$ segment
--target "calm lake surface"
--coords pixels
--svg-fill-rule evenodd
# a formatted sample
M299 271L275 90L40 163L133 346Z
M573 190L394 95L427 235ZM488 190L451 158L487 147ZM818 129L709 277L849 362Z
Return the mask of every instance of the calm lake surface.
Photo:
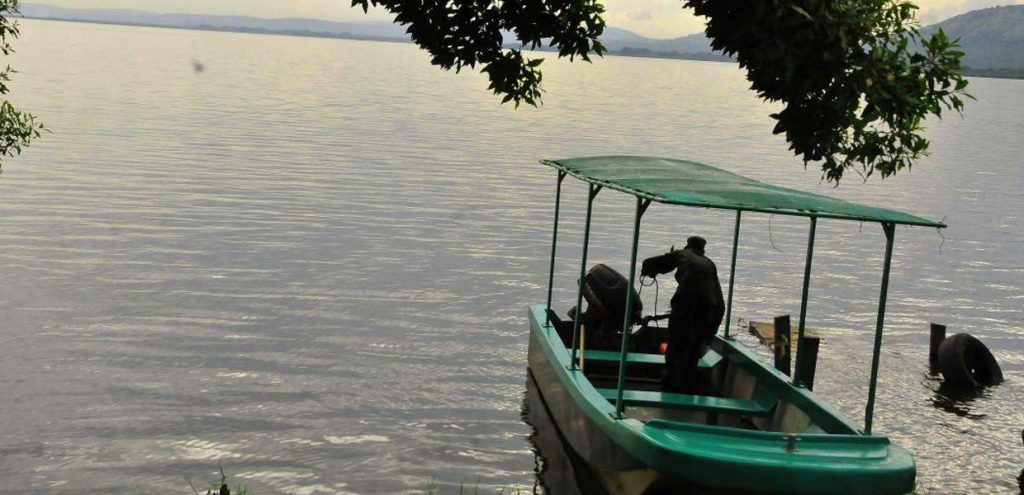
M545 106L515 110L489 94L482 75L442 73L413 45L26 21L14 65L13 102L39 116L51 130L20 158L6 162L0 188L0 493L190 493L184 478L211 480L218 464L259 493L398 493L438 480L443 492L456 493L458 483L494 490L507 485L536 486L539 460L523 417L528 329L525 306L545 299L555 173L536 160L584 155L639 154L690 158L773 183L901 209L949 223L949 229L898 228L875 427L916 454L922 494L1016 493L1016 477L1024 465L1024 173L1024 81L973 79L966 115L931 123L932 156L891 180L863 182L853 174L835 190L789 155L782 139L771 135L773 106L760 103L731 64L611 57L588 64L545 62ZM823 335L816 390L855 421L863 421L884 237L878 225L823 220L819 225L807 323ZM745 215L732 322L798 313L807 219ZM967 398L949 398L927 371L928 323L934 321L983 338L1002 364L1008 382ZM646 216L640 256L657 254L699 232L727 281L733 213L655 205ZM626 271L633 200L610 190L597 199L591 259ZM586 185L567 180L555 298L560 313L573 303ZM659 309L668 305L672 277L663 277ZM655 292L647 289L644 305L653 309Z

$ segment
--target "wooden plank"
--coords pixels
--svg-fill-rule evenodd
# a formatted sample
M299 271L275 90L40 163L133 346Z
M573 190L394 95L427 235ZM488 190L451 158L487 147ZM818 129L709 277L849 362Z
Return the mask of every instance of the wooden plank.
M749 321L749 332L757 337L761 343L770 347L774 347L775 333L774 322ZM805 328L805 338L823 340L817 331L810 328ZM791 344L792 351L795 352L795 339L792 339Z
M637 353L627 353L627 363L633 365L663 366L665 363L665 356L661 354ZM611 351L589 350L586 355L587 361L618 362L621 354L617 351ZM722 356L715 351L709 348L707 352L700 360L698 364L698 368L707 369L712 368L722 360Z
M754 415L766 415L769 410L751 400L682 394L655 391L623 390L623 400L627 406L634 406L657 408L668 408ZM616 389L598 389L603 397L614 403L617 396Z

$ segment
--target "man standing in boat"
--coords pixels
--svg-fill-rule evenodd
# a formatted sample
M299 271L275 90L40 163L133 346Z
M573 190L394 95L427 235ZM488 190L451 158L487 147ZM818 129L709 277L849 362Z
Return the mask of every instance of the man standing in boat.
M682 250L672 250L665 254L645 259L642 264L641 275L651 277L674 270L678 286L671 302L671 313L669 319L669 340L666 352L666 375L663 382L663 390L693 393L699 392L700 382L698 363L722 321L725 310L724 300L715 264L704 255L706 240L698 235L687 239L686 247Z

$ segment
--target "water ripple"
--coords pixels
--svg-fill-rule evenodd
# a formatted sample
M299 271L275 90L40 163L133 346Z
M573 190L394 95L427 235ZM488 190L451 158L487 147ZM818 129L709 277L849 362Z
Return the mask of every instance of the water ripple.
M5 271L0 293L0 388L6 400L0 430L0 479L19 493L50 493L74 486L74 493L181 492L183 476L213 479L217 461L258 493L394 493L423 488L428 479L482 488L534 484L535 459L520 412L526 369L525 305L545 298L554 172L535 164L538 158L629 153L689 157L758 179L869 203L892 205L951 224L941 237L927 229L898 229L875 427L915 453L923 486L942 494L1009 491L1020 468L1024 358L1024 267L1021 256L1024 180L1015 168L1024 152L1024 100L1020 82L974 79L966 117L931 124L932 157L894 179L831 188L787 154L767 115L776 109L754 98L740 72L727 64L609 57L592 65L545 64L548 91L543 109L499 107L481 75L441 73L410 45L56 23L28 20L18 45L15 97L54 130L6 165L0 184L0 261ZM823 220L819 226L808 324L824 334L817 390L856 421L862 421L884 238L877 226ZM752 320L798 311L807 225L803 218L744 216L734 314ZM927 373L927 325L932 320L983 337L1003 364L1008 383L967 399L948 396ZM725 278L733 215L709 210L680 211L655 204L646 217L640 256L655 254L697 232L705 236ZM625 195L605 192L596 204L591 259L625 269L632 203ZM554 298L560 312L573 302L586 186L567 180ZM196 76L189 62L201 59L209 70ZM666 307L672 281L664 281L660 308ZM645 305L653 309L654 291L644 291Z

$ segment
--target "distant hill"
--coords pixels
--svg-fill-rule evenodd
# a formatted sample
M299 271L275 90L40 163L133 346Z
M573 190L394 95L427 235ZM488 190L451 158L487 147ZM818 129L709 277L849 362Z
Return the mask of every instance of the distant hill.
M404 27L389 22L336 22L321 20L295 18L287 19L270 19L241 16L184 14L164 14L135 10L111 9L73 9L41 4L24 3L19 6L23 16L29 18L146 26L265 33L273 33L325 37L333 37L397 41L409 41Z
M28 18L114 24L226 31L388 41L410 41L404 27L388 22L338 22L308 19L270 19L242 16L183 14L164 14L135 10L113 9L73 9L44 4L24 3L20 7L23 16ZM648 38L626 29L606 27L602 40L612 54L637 56L728 60L712 53L706 38L702 33L674 39L656 39Z
M976 10L957 16L927 27L923 31L928 35L941 27L951 38L959 38L965 53L963 62L969 74L980 75L1024 77L1024 5L1013 5Z
M952 38L958 38L965 53L963 64L968 75L998 77L1024 78L1024 5L1013 5L975 10L923 28L923 33L929 35L941 28ZM605 40L611 52L626 55L652 56L709 60L732 60L711 49L709 40L702 32L688 36L663 40L646 38Z
M975 10L923 28L922 33L929 35L941 28L952 38L958 38L965 53L963 64L967 75L994 77L1024 78L1024 5L1013 5ZM612 53L626 55L727 61L731 59L711 50L709 39L702 33L665 40L644 38L604 40Z
M183 14L163 14L134 10L96 9L71 9L42 4L24 3L19 7L25 17L56 20L257 33L405 42L410 41L404 27L388 22L337 22L308 19L270 19L241 16ZM927 35L941 27L953 38L959 38L966 53L964 63L969 75L1024 78L1024 5L978 9L922 29ZM712 50L708 38L702 33L669 39L648 38L626 29L607 27L601 39L611 54L629 56L725 61L733 60Z
M629 39L617 39L605 37L602 40L608 48L611 53L630 56L642 56L666 58L675 58L720 61L731 61L732 59L712 50L710 45L710 41L703 32L670 39L655 39L639 36Z

